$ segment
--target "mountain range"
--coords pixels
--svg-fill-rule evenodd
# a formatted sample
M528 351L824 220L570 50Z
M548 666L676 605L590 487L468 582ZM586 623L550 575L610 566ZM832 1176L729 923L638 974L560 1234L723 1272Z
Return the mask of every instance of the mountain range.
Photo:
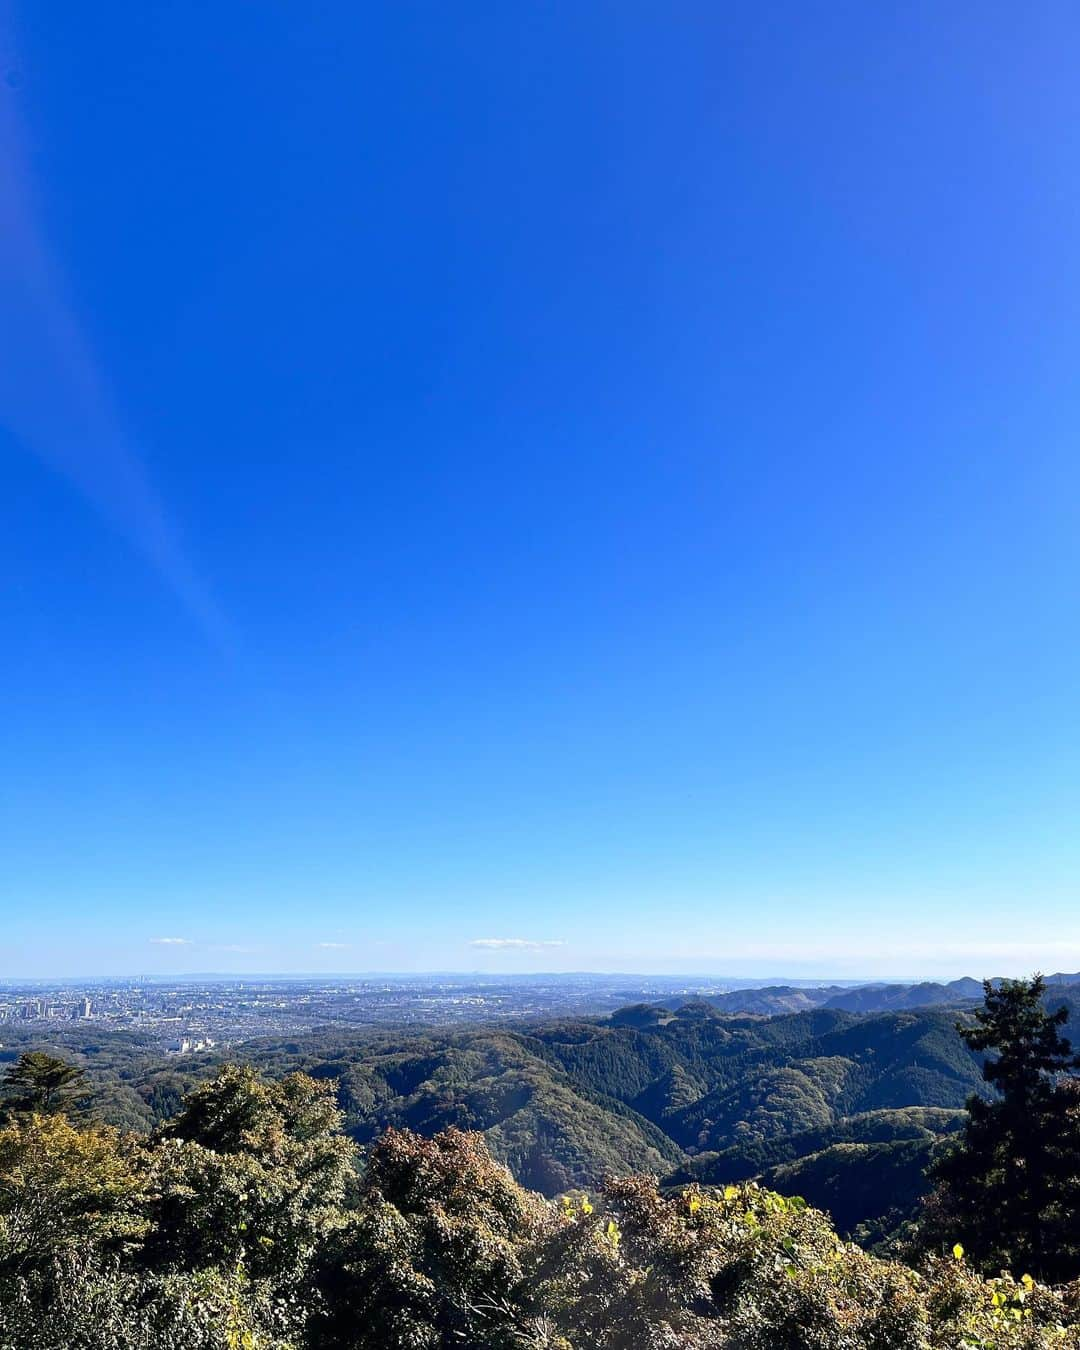
M367 1146L388 1126L406 1126L427 1136L451 1126L482 1132L490 1149L524 1185L550 1196L595 1187L606 1175L649 1172L673 1188L694 1181L713 1184L755 1179L830 1211L839 1229L873 1246L900 1232L925 1190L924 1168L962 1122L968 1096L986 1092L979 1058L966 1048L955 1027L983 990L973 979L942 984L876 985L852 989L780 986L628 1007L602 1017L570 1017L524 1024L392 1032L333 1027L288 1038L259 1038L229 1053L274 1076L296 1069L335 1083L350 1135ZM128 1127L148 1129L177 1110L182 1095L221 1063L221 1054L165 1058L133 1052L129 1042L98 1035L81 1047L74 1027L61 1047L90 1070L96 1114ZM1069 1010L1067 1034L1080 1039L1080 976L1054 977L1046 1001Z

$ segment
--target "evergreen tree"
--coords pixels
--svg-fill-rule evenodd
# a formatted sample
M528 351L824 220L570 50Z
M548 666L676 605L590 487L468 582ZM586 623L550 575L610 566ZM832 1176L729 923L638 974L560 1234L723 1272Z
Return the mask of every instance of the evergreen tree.
M1076 1079L1069 1075L1080 1063L1059 1030L1068 1017L1065 1008L1049 1014L1044 1005L1045 983L1038 974L1033 979L984 984L984 1006L957 1029L972 1051L998 1053L984 1061L983 1077L996 1093L990 1100L975 1094L968 1102L969 1118L957 1144L930 1168L937 1185L927 1204L923 1238L928 1246L950 1246L958 1240L985 1271L1010 1267L1044 1278L1070 1278L1080 1273L1080 1119Z
M69 1111L80 1104L88 1094L85 1070L42 1052L31 1051L23 1054L8 1068L3 1081L5 1093L0 1105L5 1114L20 1113L48 1114Z

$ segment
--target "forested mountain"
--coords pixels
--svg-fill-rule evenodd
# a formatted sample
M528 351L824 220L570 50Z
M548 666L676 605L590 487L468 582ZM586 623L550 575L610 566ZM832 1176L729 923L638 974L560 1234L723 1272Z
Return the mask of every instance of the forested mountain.
M957 1244L920 1254L919 1269L874 1257L839 1239L825 1217L803 1201L750 1185L659 1192L652 1178L610 1179L600 1191L552 1202L524 1188L492 1160L481 1136L448 1129L430 1140L408 1131L386 1131L363 1159L343 1132L330 1085L296 1073L269 1084L247 1069L229 1065L189 1097L181 1113L147 1140L22 1109L0 1131L0 1344L2 1350L470 1350L958 1350L1080 1350L1076 1285L987 1272ZM58 1069L42 1056L18 1075L28 1088L22 1107L44 1104L34 1086Z
M597 1183L606 1173L640 1169L671 1176L693 1166L717 1180L723 1167L741 1178L844 1141L852 1118L916 1106L942 1108L919 1121L922 1142L950 1127L969 1094L981 1088L980 1065L955 1034L953 1013L939 1008L866 1017L825 1009L766 1019L728 1017L699 1002L673 1012L662 1010L639 1026L637 1009L605 1021L573 1019L520 1030L369 1040L331 1033L310 1043L261 1042L246 1048L251 1061L270 1072L298 1069L337 1081L347 1127L357 1141L367 1142L386 1126L407 1126L428 1135L451 1125L483 1131L493 1152L525 1183L548 1194ZM879 1120L876 1144L896 1142Z
M985 1091L979 1060L956 1034L957 1008L933 1006L866 1014L824 1007L776 1016L733 1015L697 999L677 1008L638 1004L607 1018L562 1020L522 1027L396 1034L332 1028L302 1037L251 1041L234 1054L276 1078L297 1069L334 1084L349 1135L364 1146L390 1125L429 1135L450 1127L481 1131L494 1155L524 1184L549 1196L599 1183L605 1175L651 1172L673 1185L690 1179L717 1184L760 1178L831 1210L840 1229L876 1241L900 1226L925 1188L921 1173L943 1139L958 1127L968 1095ZM143 1130L177 1112L183 1093L218 1066L222 1057L160 1059L132 1038L103 1036L73 1057L71 1040L61 1049L89 1068L94 1091L90 1106L101 1120ZM1074 1029L1080 1021L1075 1004L1068 1002ZM1050 990L1047 998L1061 1004L1061 990Z
M834 985L806 986L775 985L749 989L741 989L709 997L706 1002L724 1012L768 1015L825 1007L861 1012L943 1005L958 1005L982 998L981 981L965 977L947 983L931 982L883 984L875 983L851 987ZM1080 981L1080 976L1055 976L1051 982L1064 984ZM674 1010L683 1006L686 1000L675 998L664 1001L663 1006Z
M1047 1007L1039 978L991 987L958 1029L951 1009L931 1008L863 1015L827 1008L769 1018L727 1015L700 1001L676 1010L635 1006L610 1019L564 1020L517 1030L363 1039L340 1033L247 1046L252 1064L198 1065L200 1080L186 1091L182 1076L195 1065L117 1064L111 1081L36 1049L7 1064L0 1087L0 1350L168 1350L451 1350L566 1350L583 1345L611 1350L915 1350L1080 1348L1080 1062L1063 1034L1076 1006ZM119 1131L93 1118L131 1093L163 1118L148 1135ZM498 1158L545 1192L524 1188ZM902 1105L915 1092L939 1104Z

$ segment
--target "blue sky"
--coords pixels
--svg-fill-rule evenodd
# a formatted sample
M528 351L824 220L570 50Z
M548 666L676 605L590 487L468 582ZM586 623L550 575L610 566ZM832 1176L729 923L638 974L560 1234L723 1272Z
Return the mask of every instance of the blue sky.
M0 27L0 455L3 797L0 801L0 974L209 970L584 969L859 975L1080 969L1080 852L1078 326L1080 315L1080 17L1072 4L488 3L46 6L5 4Z

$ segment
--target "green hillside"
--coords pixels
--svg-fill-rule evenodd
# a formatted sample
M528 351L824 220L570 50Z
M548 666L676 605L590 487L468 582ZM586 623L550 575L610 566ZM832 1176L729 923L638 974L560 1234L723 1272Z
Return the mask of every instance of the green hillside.
M873 1245L889 1238L909 1220L926 1190L925 1171L942 1138L928 1134L925 1138L884 1143L839 1142L785 1164L766 1169L760 1176L763 1183L786 1194L798 1194L828 1213L839 1231L856 1234L865 1244Z
M908 1212L922 1191L921 1176L912 1181L910 1157L928 1158L932 1142L954 1126L968 1094L981 1088L979 1064L957 1038L950 1011L930 1009L863 1017L836 1010L818 1009L774 1018L730 1017L700 1002L675 1010L636 1009L606 1020L573 1019L511 1031L371 1037L332 1033L304 1042L262 1042L246 1047L246 1057L273 1074L299 1068L336 1081L348 1131L362 1145L390 1125L430 1135L448 1126L481 1131L495 1157L509 1165L519 1181L548 1195L597 1185L608 1175L647 1170L675 1184L688 1176L718 1184L764 1176L769 1169L810 1159L839 1143L889 1145L905 1138L919 1147L902 1150L905 1163L880 1147L880 1185L854 1186L838 1224L878 1240ZM867 1167L859 1150L833 1157L834 1169ZM810 1179L807 1188L827 1206L834 1193ZM905 1110L924 1109L917 1126Z
M481 1134L448 1129L428 1138L408 1130L386 1130L363 1156L343 1128L332 1079L293 1074L270 1081L243 1067L227 1066L188 1097L180 1112L148 1139L64 1117L81 1090L76 1071L43 1057L7 1081L28 1091L0 1129L0 1350L495 1350L1068 1350L1080 1350L1080 1318L1075 1286L1046 1283L1027 1272L987 1276L956 1241L920 1254L914 1266L878 1258L839 1238L826 1217L803 1199L749 1183L659 1191L654 1178L631 1175L555 1202L523 1187L493 1161ZM778 1183L814 1183L843 1205L852 1189L871 1189L880 1165L876 1150L900 1149L887 1164L913 1185L922 1142L841 1142L775 1172ZM428 1081L456 1093L458 1078L442 1057L390 1053L365 1081L409 1090L388 1099L423 1103ZM508 1050L464 1046L457 1068L472 1065L503 1125L524 1108L497 1101L504 1074L530 1070ZM869 1139L920 1127L878 1113L852 1128ZM48 1115L38 1084L67 1082Z
M698 999L676 1009L641 1005L602 1019L564 1019L512 1029L379 1033L331 1028L302 1037L262 1039L243 1046L237 1055L276 1077L298 1069L334 1083L349 1135L364 1147L390 1126L430 1135L451 1127L480 1131L492 1152L524 1184L548 1196L597 1185L608 1175L651 1172L673 1185L690 1179L717 1185L763 1177L779 1188L790 1183L833 1214L840 1229L875 1241L900 1225L924 1189L920 1171L941 1139L957 1126L969 1093L985 1091L979 1062L956 1034L954 1007L922 1007L864 1015L823 1007L771 1017L730 1015ZM58 1048L89 1068L98 1118L142 1131L177 1112L182 1095L221 1063L215 1055L164 1061L136 1038L100 1036L77 1052L77 1031L71 1030Z

